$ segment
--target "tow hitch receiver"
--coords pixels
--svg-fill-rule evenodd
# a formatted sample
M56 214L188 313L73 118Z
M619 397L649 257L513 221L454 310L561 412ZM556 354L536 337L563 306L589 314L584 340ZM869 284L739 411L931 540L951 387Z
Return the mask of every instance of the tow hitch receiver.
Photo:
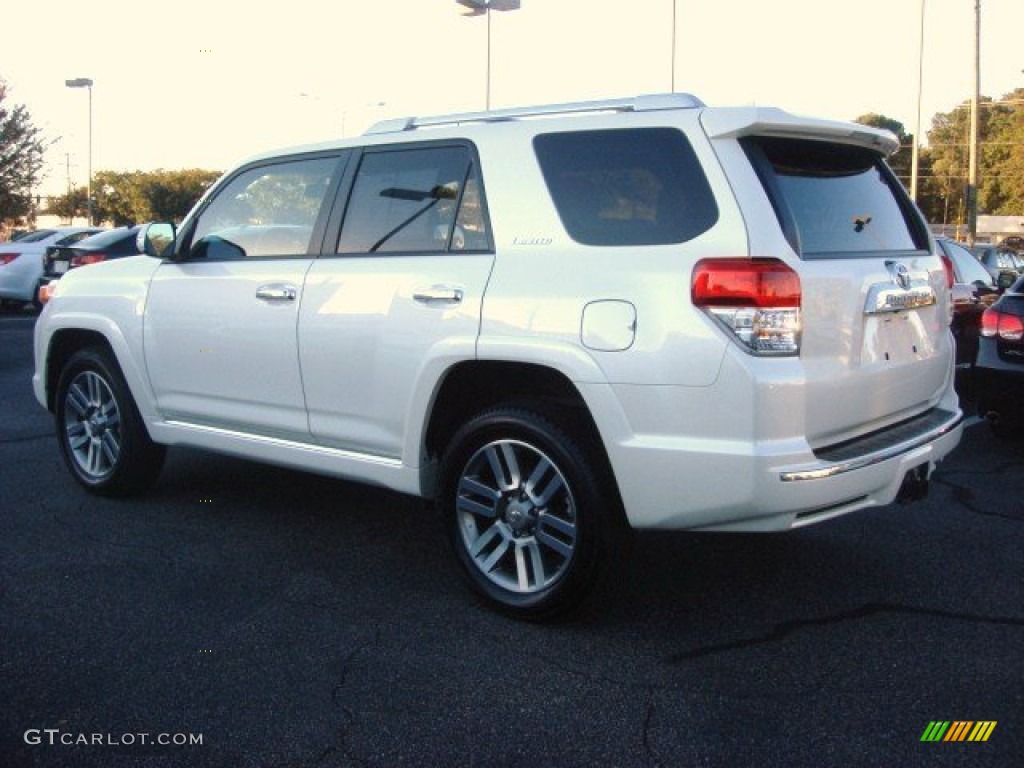
M929 465L925 463L911 469L906 473L896 498L897 503L905 504L924 499L928 495L929 481Z

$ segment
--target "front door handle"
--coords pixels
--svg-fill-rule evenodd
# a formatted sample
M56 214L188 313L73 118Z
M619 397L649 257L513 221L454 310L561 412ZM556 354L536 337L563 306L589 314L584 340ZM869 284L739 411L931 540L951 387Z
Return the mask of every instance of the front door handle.
M256 292L256 297L263 300L270 301L294 301L297 296L297 289L294 285L279 283L264 285L259 287Z
M418 288L414 290L413 299L418 302L426 304L457 304L461 302L464 296L462 289L445 286L435 285L425 288Z

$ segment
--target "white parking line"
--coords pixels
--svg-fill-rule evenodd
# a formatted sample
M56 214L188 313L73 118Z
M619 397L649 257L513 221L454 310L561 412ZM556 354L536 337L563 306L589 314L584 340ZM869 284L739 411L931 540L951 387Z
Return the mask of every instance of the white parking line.
M969 428L979 424L987 422L983 417L976 415L966 419L964 422L964 428Z

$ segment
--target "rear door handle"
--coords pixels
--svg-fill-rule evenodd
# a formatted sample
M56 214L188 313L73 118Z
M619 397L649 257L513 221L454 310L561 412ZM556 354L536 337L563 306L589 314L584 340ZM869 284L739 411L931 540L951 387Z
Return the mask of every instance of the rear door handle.
M462 289L440 285L430 286L430 287L414 289L413 299L418 302L429 305L442 304L456 304L461 303L464 295Z
M297 295L297 289L294 285L280 283L260 286L256 292L256 297L263 300L270 301L292 301L296 299Z

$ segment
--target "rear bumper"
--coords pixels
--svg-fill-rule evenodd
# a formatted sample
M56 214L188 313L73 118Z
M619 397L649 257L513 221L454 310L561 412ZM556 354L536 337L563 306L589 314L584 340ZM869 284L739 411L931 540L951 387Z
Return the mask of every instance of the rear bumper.
M941 404L910 419L850 441L813 450L801 436L753 442L697 436L633 434L605 442L630 524L636 528L736 531L779 531L809 525L864 508L887 505L896 501L908 472L923 483L938 462L956 448L962 433L963 415L951 391Z
M974 371L974 385L980 415L997 419L1019 421L1024 420L1024 358L1021 363L1004 359L999 355L996 341L991 339L983 339L980 345L978 361Z

